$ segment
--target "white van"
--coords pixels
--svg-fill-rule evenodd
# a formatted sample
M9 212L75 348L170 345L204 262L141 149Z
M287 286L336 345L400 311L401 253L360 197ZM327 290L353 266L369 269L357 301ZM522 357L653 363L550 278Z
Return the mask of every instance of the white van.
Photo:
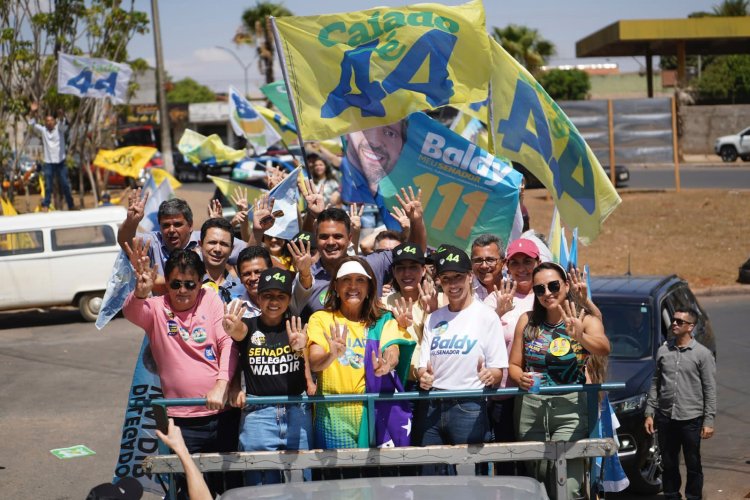
M121 250L117 242L118 226L125 220L126 210L122 205L75 211L40 213L11 216L0 216L0 310L71 305L77 306L85 320L95 322L117 253Z

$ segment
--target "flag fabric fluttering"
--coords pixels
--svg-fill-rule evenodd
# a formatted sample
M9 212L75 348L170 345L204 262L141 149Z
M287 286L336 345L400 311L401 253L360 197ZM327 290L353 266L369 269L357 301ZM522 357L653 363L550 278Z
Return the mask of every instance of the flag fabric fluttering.
M146 166L151 159L158 151L155 147L141 146L129 146L112 150L99 150L93 162L94 165L117 173L125 177L138 178L142 169Z
M115 104L123 104L127 99L127 90L132 74L132 69L128 64L116 62L101 58L94 58L58 53L58 76L57 91L61 94L71 94L83 98L108 98Z
M275 200L271 211L281 213L275 220L274 225L269 229L264 234L274 237L287 240L291 240L295 235L299 233L299 225L297 211L299 198L298 181L298 177L302 169L298 167L293 171L287 177L270 191L269 196Z
M237 136L244 137L252 145L256 152L260 153L264 152L271 146L281 140L281 136L276 131L253 106L253 105L234 88L230 86L229 91L229 120L234 131Z
M178 144L178 149L185 157L187 161L194 165L203 163L220 165L234 163L238 162L245 158L246 154L245 150L236 150L228 146L224 145L221 139L217 134L213 134L207 137L190 129L186 129L183 134Z
M462 5L454 6L427 3L401 7L384 7L355 12L302 17L284 17L272 19L280 42L282 58L297 113L297 123L305 140L329 139L349 132L372 128L397 122L413 112L484 100L487 96L490 70L490 51L485 25L485 12L481 0L473 0Z
M247 194L248 203L251 209L253 203L264 194L268 192L255 187L227 179L210 175L206 177L211 180L219 189L229 202L236 208L233 199L245 190Z
M544 184L551 194L563 220L570 227L578 226L581 243L589 243L599 234L602 223L620 203L621 199L592 151L570 120L532 76L494 40L490 39L492 54L491 96L492 100L492 122L490 126L493 138L494 153L508 158L523 165Z
M277 81L260 87L261 91L282 115L292 122L294 119L289 98L284 81Z

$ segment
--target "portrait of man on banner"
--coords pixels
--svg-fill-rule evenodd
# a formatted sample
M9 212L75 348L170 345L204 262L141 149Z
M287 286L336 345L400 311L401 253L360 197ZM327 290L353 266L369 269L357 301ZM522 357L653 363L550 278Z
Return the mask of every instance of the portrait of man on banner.
M342 189L342 200L351 203L363 203L377 205L381 216L386 226L390 229L401 229L398 223L389 213L385 206L379 187L380 182L391 173L400 158L402 150L406 142L406 120L402 120L393 124L350 133L345 136L346 147L341 166L343 176Z

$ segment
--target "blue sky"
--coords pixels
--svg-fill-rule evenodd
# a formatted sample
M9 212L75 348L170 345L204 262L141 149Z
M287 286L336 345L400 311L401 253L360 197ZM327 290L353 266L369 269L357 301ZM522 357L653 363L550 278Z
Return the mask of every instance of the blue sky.
M241 22L241 14L247 8L255 4L254 0L163 0L159 3L166 70L176 79L191 77L217 91L225 91L230 84L243 89L244 72L239 63L228 53L215 47L222 46L232 49L245 64L250 64L249 77L251 88L263 83L254 60L253 47L233 45L232 38ZM542 36L556 44L557 54L549 61L552 65L609 62L602 59L575 59L575 46L576 41L620 19L669 18L684 18L693 11L710 11L720 0L513 0L484 0L488 29L514 24L521 24L538 29ZM384 5L395 6L417 3L400 0L289 0L280 2L296 15L309 15L366 9ZM141 57L154 64L153 36L149 34L135 38L128 49L132 57ZM644 58L612 58L611 62L619 63L622 71L637 71ZM150 0L135 0L136 9L150 12ZM453 0L446 0L439 3L454 5L465 2Z

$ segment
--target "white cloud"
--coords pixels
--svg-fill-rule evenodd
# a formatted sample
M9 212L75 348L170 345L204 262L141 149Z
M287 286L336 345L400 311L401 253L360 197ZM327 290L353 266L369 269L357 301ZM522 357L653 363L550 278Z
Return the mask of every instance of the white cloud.
M193 56L198 62L205 63L220 63L234 61L234 58L226 51L217 47L211 47L209 48L201 48L193 51Z

